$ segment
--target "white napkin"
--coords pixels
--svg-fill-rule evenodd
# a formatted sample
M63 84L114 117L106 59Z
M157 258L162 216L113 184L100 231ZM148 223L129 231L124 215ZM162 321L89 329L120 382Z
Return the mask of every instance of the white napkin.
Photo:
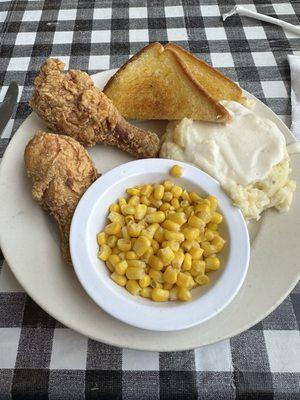
M297 140L300 140L300 57L293 55L288 55L288 59L290 67L291 77L291 95L292 115L292 119L291 130Z

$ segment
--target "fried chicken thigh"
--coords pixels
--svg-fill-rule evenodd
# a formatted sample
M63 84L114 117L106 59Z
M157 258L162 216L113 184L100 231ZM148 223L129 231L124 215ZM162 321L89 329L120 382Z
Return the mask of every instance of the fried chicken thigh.
M30 103L31 108L41 117L54 132L72 137L85 146L92 146L99 143L115 146L138 158L155 157L159 150L159 138L155 133L149 132L132 125L125 120L104 93L95 87L91 78L85 72L74 70L64 73L64 63L57 59L48 59L42 66L39 74L36 78L34 90Z
M93 162L85 149L75 140L70 137L48 133L38 131L26 146L24 155L27 174L33 180L32 195L34 199L53 216L58 225L61 237L61 250L63 256L66 261L71 262L69 247L69 235L71 220L76 207L82 195L97 178L98 174Z

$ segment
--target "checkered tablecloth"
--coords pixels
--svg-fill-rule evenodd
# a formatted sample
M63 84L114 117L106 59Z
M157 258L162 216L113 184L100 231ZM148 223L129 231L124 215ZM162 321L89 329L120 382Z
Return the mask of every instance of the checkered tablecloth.
M300 399L300 286L267 318L249 330L231 339L191 351L172 353L142 352L111 347L88 339L61 325L37 306L24 292L12 275L9 268L1 256L0 279L0 399L160 399ZM112 0L95 1L73 0L17 1L0 1L0 88L1 102L11 80L16 80L20 88L20 97L16 112L0 142L1 156L7 146L11 134L30 113L28 102L34 78L41 63L49 56L60 57L71 68L79 68L91 73L119 66L144 45L154 41L175 41L213 65L262 100L288 124L290 115L288 54L300 54L300 37L268 24L236 16L223 23L219 15L236 4L233 0L165 0L132 1ZM237 1L237 3L299 25L300 1Z

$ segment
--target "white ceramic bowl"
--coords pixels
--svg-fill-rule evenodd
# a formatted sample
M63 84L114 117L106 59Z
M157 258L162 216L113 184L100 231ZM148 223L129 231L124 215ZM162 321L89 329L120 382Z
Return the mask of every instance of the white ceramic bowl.
M91 298L103 309L116 318L131 325L141 328L160 331L170 331L179 330L190 327L210 319L227 306L237 293L245 278L249 262L250 247L247 227L240 210L232 205L230 200L223 191L218 182L202 171L190 165L176 161L184 170L183 176L179 178L170 177L169 172L175 161L163 159L143 159L124 164L111 170L96 181L87 191L79 202L72 221L70 236L70 242L72 261L77 275L82 285ZM108 211L109 205L125 194L125 189L140 184L161 182L166 179L170 179L183 186L188 190L214 195L218 198L220 210L224 217L223 230L222 234L228 240L225 248L220 254L223 267L218 271L210 273L211 280L209 284L192 290L193 298L190 302L177 302L156 303L140 297L135 297L110 279L109 272L104 263L97 258L98 246L96 240L96 234L104 228Z

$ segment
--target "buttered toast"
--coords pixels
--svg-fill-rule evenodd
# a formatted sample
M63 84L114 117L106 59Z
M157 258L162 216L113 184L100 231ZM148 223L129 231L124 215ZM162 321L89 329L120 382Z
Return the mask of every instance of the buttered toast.
M113 77L109 80L104 89L104 93L110 98L119 111L125 118L142 120L147 119L176 120L186 117L190 119L220 122L227 122L230 118L229 113L207 90L191 73L182 56L173 47L163 46L159 43L154 43L145 47L120 68Z
M173 43L169 43L164 48L174 51L181 59L189 70L189 72L204 89L216 100L225 100L243 102L242 91L240 87L235 83L220 72L202 60L196 57L191 53L179 46Z

